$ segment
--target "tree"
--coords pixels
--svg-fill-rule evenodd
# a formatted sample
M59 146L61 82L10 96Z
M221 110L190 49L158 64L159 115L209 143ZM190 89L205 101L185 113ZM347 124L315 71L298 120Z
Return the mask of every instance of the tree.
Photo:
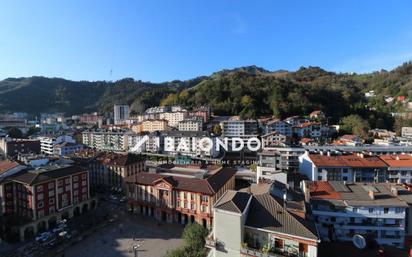
M218 136L220 136L222 133L222 129L220 125L218 124L217 124L213 126L213 130L212 128L214 134Z
M343 132L360 136L365 139L368 137L368 133L370 128L368 121L367 121L358 115L354 114L342 118L341 123L341 129Z
M184 241L184 245L167 253L165 257L204 257L207 255L207 251L205 247L204 248L205 243L205 239L208 233L207 229L199 224L195 223L194 224L190 224L186 226L183 232L182 237Z
M23 134L21 130L17 128L13 127L13 128L8 129L7 134L8 132L9 137L14 138L23 138Z
M37 128L33 126L31 127L30 127L26 133L25 137L28 137L36 133L41 131L41 129L39 128Z

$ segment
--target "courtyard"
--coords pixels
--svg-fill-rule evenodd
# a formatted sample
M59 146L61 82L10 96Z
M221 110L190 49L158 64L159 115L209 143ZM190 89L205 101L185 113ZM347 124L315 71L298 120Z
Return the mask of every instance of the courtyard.
M113 222L91 234L77 243L65 249L65 257L76 257L80 256L85 257L134 257L135 255L133 248L134 245L139 245L137 256L142 257L162 257L170 250L177 248L182 244L181 236L183 229L182 225L164 223L158 224L153 218L133 215L120 211L116 218Z

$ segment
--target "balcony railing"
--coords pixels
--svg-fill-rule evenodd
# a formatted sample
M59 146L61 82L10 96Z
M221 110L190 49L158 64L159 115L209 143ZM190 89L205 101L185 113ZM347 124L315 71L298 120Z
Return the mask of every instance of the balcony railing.
M308 257L308 254L303 252L295 253L284 252L278 251L272 252L274 251L265 252L261 250L247 247L242 247L240 253L241 251L241 256L256 257Z

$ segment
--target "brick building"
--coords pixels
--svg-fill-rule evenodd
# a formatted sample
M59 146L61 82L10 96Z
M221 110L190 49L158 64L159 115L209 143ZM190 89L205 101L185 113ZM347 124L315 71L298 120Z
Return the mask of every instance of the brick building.
M126 180L128 201L129 210L135 213L155 217L158 221L173 222L184 224L196 222L206 227L211 227L213 220L213 213L212 206L223 193L230 189L234 189L235 185L235 170L232 168L217 166L211 166L203 167L195 165L187 165L183 166L175 166L162 169L155 173L139 173L134 177Z
M55 225L58 220L70 218L86 211L96 205L95 200L90 199L89 178L87 170L79 166L65 165L59 166L51 165L33 170L25 170L9 177L2 181L3 186L4 204L4 217L11 216L18 217L25 224L14 228L9 228L11 233L12 230L19 231L19 236L22 241L28 239L41 232Z

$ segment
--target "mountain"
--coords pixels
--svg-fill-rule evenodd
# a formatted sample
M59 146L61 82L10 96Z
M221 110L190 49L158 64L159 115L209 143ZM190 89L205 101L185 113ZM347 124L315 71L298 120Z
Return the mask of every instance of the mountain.
M385 97L406 96L412 98L412 63L408 62L390 71L382 71L364 74L337 73L324 70L318 67L304 67L292 72L281 70L272 72L256 66L250 66L224 70L205 76L185 81L175 81L160 83L143 82L128 78L114 82L98 81L73 81L57 78L34 77L24 78L10 78L0 81L0 110L4 112L11 111L21 111L35 115L41 112L61 112L71 114L95 111L103 112L111 111L114 103L128 103L136 113L150 106L161 104L181 104L190 107L201 105L210 105L216 115L240 115L245 118L252 118L264 115L272 115L281 118L291 115L309 114L312 110L321 109L329 116L330 122L339 122L342 118L351 114L356 114L367 120L372 127L392 128L394 120L389 113L394 112L404 112L404 104L394 101L387 104ZM366 98L364 93L374 89L376 97Z
M36 115L42 112L63 112L67 114L72 114L96 111L103 112L112 110L113 104L118 103L126 103L133 106L137 112L152 105L158 104L161 99L170 93L190 87L198 83L202 78L198 78L186 81L175 81L156 84L148 82L136 81L130 78L123 79L115 82L98 81L94 82L82 81L77 82L58 78L32 77L26 78L10 78L0 81L0 110L3 112L13 111L26 112L32 115Z

